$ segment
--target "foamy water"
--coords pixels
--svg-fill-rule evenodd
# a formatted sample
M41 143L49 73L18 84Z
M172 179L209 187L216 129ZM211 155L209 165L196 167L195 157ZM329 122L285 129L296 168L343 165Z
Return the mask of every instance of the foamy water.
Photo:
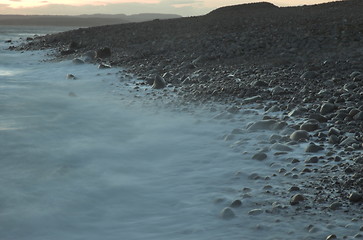
M283 204L288 204L288 194L279 197L266 192L266 185L271 185L277 192L291 187L292 178L265 180L264 176L271 176L280 167L278 155L274 166L251 159L251 155L265 145L260 142L266 141L271 132L252 133L240 136L241 146L234 151L221 137L235 128L244 129L249 122L261 118L253 114L238 115L231 120L213 120L214 113L200 109L197 115L163 109L146 108L136 102L129 88L119 81L120 69L99 70L95 65L73 65L70 60L57 63L42 62L45 52L12 52L4 50L7 45L3 40L13 36L3 34L1 38L0 83L0 239L34 240L119 239L135 240L146 239L164 240L177 239L213 240L222 239L315 239L325 236L328 228L324 222L320 227L321 231L309 233L305 228L313 221L307 216L296 218L271 214L249 215L251 209L269 210L273 202L279 201ZM242 199L242 207L235 209L236 218L229 220L220 219L220 211L236 199ZM254 181L248 178L253 173L258 173L262 178ZM66 74L74 74L78 80L66 80ZM303 154L298 151L291 155ZM246 197L247 191L251 198Z

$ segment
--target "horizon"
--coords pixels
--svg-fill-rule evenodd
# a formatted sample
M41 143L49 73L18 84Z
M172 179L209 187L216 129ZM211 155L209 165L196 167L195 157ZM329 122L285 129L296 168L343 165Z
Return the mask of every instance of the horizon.
M222 3L217 0L85 0L81 2L76 0L4 0L0 4L0 15L65 15L70 16L81 15L104 14L124 14L128 15L144 13L177 14L184 17L189 16L203 15L215 9L226 6L250 3L259 2L263 1L239 0L227 0ZM334 0L297 0L292 4L283 0L273 0L269 1L265 1L280 7L311 5L330 2L334 2Z

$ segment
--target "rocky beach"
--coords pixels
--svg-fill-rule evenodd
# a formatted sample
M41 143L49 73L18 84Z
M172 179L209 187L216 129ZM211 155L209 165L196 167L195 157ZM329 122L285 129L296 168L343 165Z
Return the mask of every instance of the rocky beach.
M193 111L194 107L203 106L216 113L215 118L230 122L233 129L222 138L235 149L242 152L237 141L240 135L247 132L271 131L270 139L263 139L251 158L257 161L266 161L277 173L268 177L251 174L249 179L267 181L262 192L279 196L284 204L274 204L266 210L262 203L248 215L260 215L263 211L273 214L277 212L291 217L329 215L333 220L335 212L348 216L352 225L360 225L362 220L363 186L363 26L363 2L359 0L346 0L317 5L293 7L278 7L266 2L224 7L202 16L134 23L85 28L29 39L28 43L19 47L10 46L9 49L26 50L55 49L55 59L72 59L74 64L93 63L101 68L122 67L125 73L136 78L133 89L135 96L141 95L145 104L157 104L161 107L170 107L179 111ZM235 127L236 120L248 112L261 114L261 120L251 123L246 129ZM276 190L267 183L274 177L288 178L291 184L288 189ZM237 207L242 203L238 198L221 212L223 218L233 218ZM336 236L333 227L326 234L326 239L348 239L348 236ZM351 238L363 238L361 224ZM247 198L250 190L245 187L241 199ZM313 224L307 227L308 232L317 231ZM282 159L276 167L274 158ZM293 151L301 153L296 158ZM70 79L78 76L68 75Z

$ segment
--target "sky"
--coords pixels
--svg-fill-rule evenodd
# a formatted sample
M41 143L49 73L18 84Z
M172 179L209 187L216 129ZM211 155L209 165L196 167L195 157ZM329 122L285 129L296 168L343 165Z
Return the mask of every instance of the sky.
M0 14L19 14L56 15L68 15L91 14L100 13L115 14L160 13L169 13L178 14L184 16L193 16L205 14L214 9L224 6L248 3L255 1L259 2L260 0L0 0ZM308 4L307 5L333 1L331 0L264 0L279 6L292 6Z

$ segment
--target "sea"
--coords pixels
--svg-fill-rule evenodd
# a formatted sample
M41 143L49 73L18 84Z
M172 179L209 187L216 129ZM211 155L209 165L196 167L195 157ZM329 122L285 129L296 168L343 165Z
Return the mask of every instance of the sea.
M213 240L262 239L324 239L333 230L327 225L340 220L330 216L313 217L309 215L296 216L288 211L291 194L286 190L299 181L279 173L284 166L288 172L293 166L286 165L286 156L282 157L268 153L268 159L264 161L253 160L252 155L266 147L270 136L277 133L269 131L250 133L245 130L249 123L263 118L263 111L257 108L241 109L239 114L213 110L208 106L196 106L193 111L181 111L182 107L169 108L162 105L144 104L148 93L167 90L154 90L149 87L135 88L138 82L137 76L126 77L124 68L99 69L95 64L74 65L71 60L52 61L52 50L34 51L10 51L8 47L24 42L27 38L67 30L62 28L0 26L0 240L7 240ZM235 216L225 220L220 213L226 208L232 210ZM297 150L290 154L296 157L304 155ZM77 79L67 79L68 74L74 75ZM312 223L318 231L310 231Z

